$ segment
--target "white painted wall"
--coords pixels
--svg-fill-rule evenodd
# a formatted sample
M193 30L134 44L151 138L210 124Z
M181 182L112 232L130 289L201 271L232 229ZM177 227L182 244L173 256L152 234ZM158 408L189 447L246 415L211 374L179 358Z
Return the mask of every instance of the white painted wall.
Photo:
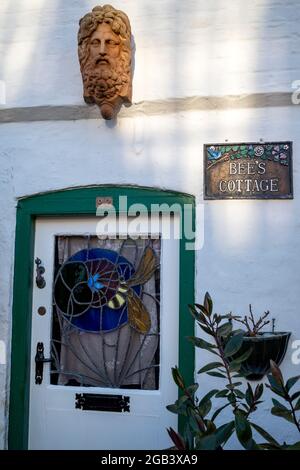
M300 77L299 27L300 17L299 0L209 0L154 0L150 2L145 0L114 0L113 6L125 10L130 18L136 47L134 81L134 102L184 96L237 94L267 91L290 91L292 81ZM77 56L77 32L79 19L96 4L96 0L9 0L0 0L0 80L5 80L8 106L34 106L44 104L67 104L82 103L82 89Z
M12 283L16 198L40 192L70 187L101 184L131 184L171 189L194 194L199 202L197 230L204 243L197 253L196 299L201 302L206 289L214 296L217 312L245 313L250 302L257 313L269 309L277 320L277 329L293 331L292 341L300 338L300 271L299 262L300 242L299 231L300 225L299 106L292 105L285 108L265 108L216 111L197 111L158 116L137 115L119 118L117 123L108 124L101 120L17 123L0 125L0 256L2 268L0 272L0 341L4 339L9 353L10 341ZM130 17L136 44L134 87L134 102L189 96L291 91L291 81L300 78L299 26L300 0L266 0L217 0L151 1L114 1L114 6L123 8ZM0 0L0 79L6 82L7 100L6 107L33 106L51 104L82 104L80 75L77 60L76 34L78 19L97 2L86 0ZM294 200L278 201L203 201L203 143L227 141L290 140L294 141ZM256 418L279 438L291 441L297 438L291 426L278 418L271 418L267 410L270 404L266 403ZM5 446L6 432L6 408L9 362L6 366L0 362L0 448ZM299 374L299 366L292 366L290 348L283 366L283 372L288 376ZM203 393L218 383L203 375L199 380ZM202 352L197 358L197 370L209 358Z

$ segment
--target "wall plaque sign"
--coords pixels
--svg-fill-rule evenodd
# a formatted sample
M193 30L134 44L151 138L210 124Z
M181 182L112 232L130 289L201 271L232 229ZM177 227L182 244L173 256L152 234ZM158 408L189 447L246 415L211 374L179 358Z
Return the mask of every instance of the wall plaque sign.
M204 145L204 199L289 199L293 198L292 178L292 142L268 142L266 143L250 143L216 144Z

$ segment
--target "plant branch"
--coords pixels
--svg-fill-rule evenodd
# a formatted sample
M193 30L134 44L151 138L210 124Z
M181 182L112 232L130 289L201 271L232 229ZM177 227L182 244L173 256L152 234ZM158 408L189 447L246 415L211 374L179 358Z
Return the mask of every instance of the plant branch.
M269 320L265 320L266 318L270 313L269 311L264 312L264 313L256 322L253 313L251 303L249 306L250 315L247 318L246 314L243 319L242 319L238 317L234 317L235 321L236 321L242 324L246 327L248 335L251 336L256 336L261 329L270 322ZM250 325L250 321L251 323L253 325Z
M289 394L287 400L289 404L291 409L294 422L300 434L300 425L298 420L297 419L294 407L292 403L291 396L290 398Z
M211 325L214 333L214 337L219 353L221 359L224 365L228 381L231 387L233 386L231 375L229 368L229 364L225 355L223 346L221 342L220 338L217 332L217 328L216 327L215 329L213 325ZM236 410L238 409L237 401L235 395L234 396L234 400L231 404L235 411Z

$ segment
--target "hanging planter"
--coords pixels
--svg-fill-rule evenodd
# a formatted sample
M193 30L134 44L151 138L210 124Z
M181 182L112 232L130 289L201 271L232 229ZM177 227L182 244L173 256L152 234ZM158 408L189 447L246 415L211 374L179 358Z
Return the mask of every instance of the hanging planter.
M291 332L275 332L275 319L272 320L272 332L261 332L260 330L271 321L266 319L271 312L267 311L255 322L251 306L249 304L250 315L242 318L239 316L231 316L231 319L243 324L248 329L244 333L242 344L238 355L240 356L250 350L250 355L243 362L240 371L249 380L261 380L270 370L270 359L278 365L280 365L286 353ZM236 357L235 355L232 357L233 361Z
M266 332L262 333L259 333L255 336L245 336L240 350L239 356L251 348L252 351L249 357L243 363L241 369L241 373L245 375L248 380L261 380L270 370L270 360L272 360L278 365L280 365L286 353L290 336L291 336L291 332Z

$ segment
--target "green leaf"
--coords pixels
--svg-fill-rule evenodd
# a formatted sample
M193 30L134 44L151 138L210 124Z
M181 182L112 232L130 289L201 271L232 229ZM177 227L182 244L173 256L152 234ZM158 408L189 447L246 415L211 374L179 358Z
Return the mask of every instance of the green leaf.
M261 450L279 450L278 447L272 444L266 443L262 443L258 445L258 449ZM282 446L279 448L282 449Z
M186 402L186 401L190 399L189 398L187 395L183 395L179 397L177 401L176 399L176 405L180 406Z
M187 448L183 438L177 432L172 429L174 428L167 428L167 433L168 431L169 436L175 445L177 450L186 450Z
M183 378L177 366L173 368L172 369L172 373L173 379L176 384L179 388L183 390L185 387L184 379Z
M235 357L234 362L238 363L242 363L243 362L250 357L251 353L252 355L253 348L251 347L240 356L239 357Z
M230 390L234 390L235 388L236 387L243 384L241 383L243 382L237 382L230 384L226 385L226 388Z
M286 420L292 423L294 423L292 412L282 404L275 399L272 399L272 401L274 405L271 410L271 414L281 417Z
M217 439L215 434L211 434L211 435L204 436L196 439L196 449L199 450L215 450L217 447Z
M275 399L272 399L273 404L274 406L279 408L285 411L291 412L290 411L290 410L282 404L282 403Z
M263 393L263 384L258 384L255 389L255 390L254 394L255 400L259 400L260 396L261 397Z
M213 308L213 303L209 293L207 291L204 298L204 306L207 311L209 316L212 314Z
M193 447L194 436L190 426L189 423L190 422L186 422L183 433L183 437L186 444L186 449L192 449Z
M250 408L253 404L254 400L254 396L252 388L250 384L248 382L247 385L247 389L245 399L246 397L246 401Z
M216 426L212 421L207 419L205 422L206 424L207 429L206 434L211 434L215 432L217 428L216 427Z
M280 447L280 445L269 433L259 426L257 424L250 422L250 425L267 441L277 447Z
M191 415L189 418L188 423L189 421L189 425L194 433L199 433L199 429L200 430L198 422L195 415Z
M235 416L235 427L237 436L240 442L244 447L244 448L248 449L252 448L252 434L251 427L248 421L242 413L238 412L237 412Z
M283 398L284 398L284 394L281 392L279 392L274 389L267 384L265 384L266 387L271 389L273 393Z
M299 398L294 406L294 408L296 411L300 410L300 398Z
M283 385L284 383L283 377L280 369L277 365L273 360L270 360L270 364L271 370L272 375L278 385Z
M192 315L197 321L201 321L205 323L206 323L206 319L202 312L197 312L197 311L193 305L188 305L189 309Z
M300 375L293 377L287 380L287 381L285 386L288 392L289 392L289 391L296 383L299 380L300 376Z
M200 415L203 417L205 417L209 412L211 410L212 404L210 399L219 391L217 389L213 389L204 396L199 403L198 407Z
M166 408L171 412L175 414L179 413L178 412L178 406L174 404L170 405L167 405Z
M250 409L248 405L244 403L241 403L241 405L246 411L248 413Z
M287 450L300 450L300 441L297 442L291 445L288 445L284 448Z
M243 341L243 334L239 334L231 337L229 341L227 343L225 347L224 352L226 357L229 357L238 352L242 345Z
M243 392L238 389L237 388L234 392L235 394L238 398L243 399L245 398L245 394Z
M169 411L175 414L186 416L187 416L187 412L188 408L191 408L191 402L187 396L185 395L183 395L177 400L176 401L174 404L168 405L166 407Z
M218 389L214 389L210 391L202 398L202 400L200 402L201 405L201 402L208 398L208 399L212 398L215 394L219 392L219 390Z
M278 383L272 375L268 375L267 377L270 384L270 387L267 383L266 386L269 388L276 394L280 396L285 397L285 392L281 384L278 384Z
M195 347L199 347L199 348L211 351L211 350L216 348L216 346L210 343L209 343L201 338L195 337L188 337L188 340L192 342L195 346Z
M220 362L211 362L203 367L197 372L200 374L206 372L212 369L217 368L224 367L224 365Z
M199 413L204 419L207 416L210 411L212 407L212 403L211 400L206 400L201 406L199 405L198 407Z
M186 388L186 390L189 394L193 396L199 387L200 386L196 383L195 383L191 385Z
M236 398L234 393L231 390L227 397L228 400L230 404L234 404L236 402Z
M227 323L223 323L217 330L217 333L219 337L223 337L225 338L229 336L231 334L232 330L232 323L230 322L225 322Z
M233 432L234 428L234 421L232 421L228 423L223 425L218 428L216 433L217 445L220 446L224 445L228 440L231 436Z
M210 328L210 327L205 326L199 323L198 323L200 328L207 334L213 337L214 337L214 334Z
M212 372L207 372L207 374L214 377L225 378L227 377L223 374L219 372L214 372L214 371Z
M291 397L292 402L293 401L300 396L300 391L295 392Z
M226 397L229 392L228 393L228 389L224 389L220 391L215 395L215 398L221 398Z
M209 316L209 313L204 305L203 305L196 303L195 306L196 307L203 313L205 317L210 317ZM206 318L205 318L205 322L207 322Z
M241 364L242 365L240 362L233 360L234 361L230 361L229 366L230 373L231 372L239 372L241 368ZM238 375L241 377L244 375Z
M216 410L211 418L212 421L214 421L217 417L222 411L222 410L231 405L230 403L226 403L226 404Z

